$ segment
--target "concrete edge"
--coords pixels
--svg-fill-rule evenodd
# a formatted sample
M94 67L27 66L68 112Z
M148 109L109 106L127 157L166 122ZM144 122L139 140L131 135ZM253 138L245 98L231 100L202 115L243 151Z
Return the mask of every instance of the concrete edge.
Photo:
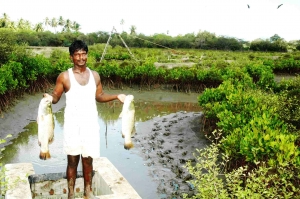
M100 199L142 199L125 178L122 175L106 157L101 157L93 160L93 167L96 175L98 175L99 182L97 182L96 186L107 187L109 188L101 192L108 195L104 195L96 196ZM15 164L6 164L5 167L6 170L5 175L5 179L8 183L8 189L5 196L5 199L32 199L29 181L28 180L29 175L35 174L33 166L31 163L17 163ZM95 179L94 175L93 181Z

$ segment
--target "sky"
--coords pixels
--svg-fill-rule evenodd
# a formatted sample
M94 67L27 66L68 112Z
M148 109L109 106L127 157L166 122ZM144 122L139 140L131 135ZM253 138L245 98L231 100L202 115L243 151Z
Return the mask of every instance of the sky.
M62 16L65 19L69 19L80 24L80 31L84 33L88 33L100 31L111 32L114 26L118 32L125 31L130 33L130 26L135 25L137 34L141 33L148 36L161 33L168 34L172 36L184 35L190 33L196 34L200 31L206 31L214 33L218 36L226 36L251 41L260 38L267 39L276 34L288 41L295 40L300 40L300 0L84 0L0 0L0 16L6 13L12 21L16 21L22 18L29 21L33 24L44 21L46 17L50 18ZM278 10L276 6L283 4ZM121 24L122 19L125 22Z

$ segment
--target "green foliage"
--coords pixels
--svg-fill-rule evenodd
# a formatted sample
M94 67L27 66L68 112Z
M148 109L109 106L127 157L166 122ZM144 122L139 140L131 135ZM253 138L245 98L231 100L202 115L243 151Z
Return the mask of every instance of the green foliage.
M57 75L62 72L65 71L72 66L72 64L70 60L70 56L69 53L59 49L57 49L53 51L52 50L49 60L52 66L53 75Z
M35 57L27 56L20 56L16 55L13 59L13 60L21 63L23 68L23 74L24 78L28 81L36 81L38 76L43 76L49 73L51 68L51 65L49 60L42 55L36 55Z
M248 198L252 199L261 198L296 198L300 193L299 186L295 185L294 180L300 177L298 172L299 168L296 169L288 165L277 167L267 166L267 164L263 162L256 162L256 165L254 169L249 169L247 166L238 168L231 171L226 170L226 165L229 163L230 159L227 155L219 151L219 146L213 143L209 147L202 149L197 149L195 154L196 162L195 164L190 161L186 163L186 167L191 175L193 176L193 179L187 182L194 188L194 195L183 194L183 198L198 199L225 198Z
M218 153L219 151L217 145L213 144L207 148L201 149L196 149L196 153L194 153L194 157L196 158L196 162L195 166L191 161L186 162L186 167L189 173L193 176L193 180L187 181L194 190L195 188L195 194L189 198L187 194L183 194L183 198L199 199L201 198L206 199L217 198L224 199L229 198L229 194L226 189L226 185L223 181L222 176L223 170L225 165L224 162L219 161L220 158ZM227 161L228 157L225 154L222 158Z
M160 71L156 70L155 65L154 67L154 62L153 58L148 58L140 65L138 65L135 67L134 74L137 80L140 81L140 86L144 85L143 84L147 85L149 90L150 90L151 85L155 82L156 78L161 78L157 75L160 75Z
M16 40L15 35L11 30L3 28L0 28L0 66L9 60L9 57L14 50L16 45L15 40Z
M284 122L283 117L279 111L280 98L273 94L267 94L261 91L252 89L240 84L236 86L229 81L225 81L217 89L207 89L199 98L199 102L200 106L204 107L205 113L207 117L215 120L218 128L223 130L225 137L221 146L225 151L229 155L234 159L244 158L248 161L253 163L262 160L267 161L271 166L291 164L300 164L299 148L296 144L297 136L288 131L288 125Z
M300 89L299 91L300 83L300 77L295 77L295 78L288 80L283 80L277 84L277 87L276 92L277 92L280 99L281 103L276 106L278 110L280 116L289 126L289 131L297 133L300 129L300 103L299 98L300 100Z
M26 80L23 75L23 67L21 63L13 61L11 61L6 64L2 65L2 66L0 69L0 82L2 82L0 85L0 94L4 94L7 90L11 91L18 88L24 88L27 86L26 81Z
M96 68L97 73L98 72L102 79L108 79L116 75L117 71L118 65L116 62L112 62L108 63L109 62L104 62L104 64L99 67Z
M295 58L293 57L289 57L291 58L287 58L276 60L274 65L274 71L277 72L281 72L292 73L299 72L300 70L300 60L293 59Z
M268 65L265 65L257 63L258 64L253 63L246 66L246 69L249 75L252 77L253 81L259 88L267 90L275 87L275 83L273 71Z
M282 40L280 40L273 42L266 40L259 39L259 40L252 41L250 46L250 50L257 51L264 51L281 52L287 52L287 43Z

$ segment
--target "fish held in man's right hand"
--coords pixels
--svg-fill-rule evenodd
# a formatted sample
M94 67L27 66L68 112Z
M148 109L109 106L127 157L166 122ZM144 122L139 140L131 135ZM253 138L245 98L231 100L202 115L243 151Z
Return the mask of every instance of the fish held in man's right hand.
M37 122L38 126L38 142L40 146L40 153L39 157L44 160L49 159L51 156L49 150L49 145L52 141L54 136L54 119L52 109L52 96L47 94L44 94L44 96L40 102L38 110Z
M119 117L122 118L122 127L121 132L122 130L122 136L124 139L124 148L128 150L132 148L134 146L132 142L131 138L135 133L136 132L135 127L135 115L134 96L132 95L127 95L125 98L121 113Z

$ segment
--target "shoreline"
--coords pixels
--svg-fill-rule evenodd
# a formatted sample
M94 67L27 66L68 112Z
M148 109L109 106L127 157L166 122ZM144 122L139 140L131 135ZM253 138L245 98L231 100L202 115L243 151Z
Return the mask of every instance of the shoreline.
M25 93L21 98L15 99L11 107L10 107L4 112L0 113L0 139L5 139L5 137L11 133L12 137L6 138L6 142L0 145L1 147L10 144L10 141L15 138L23 131L25 126L31 122L36 121L37 117L39 103L42 98L43 92L36 92L38 93L32 94ZM155 89L152 91L141 91L134 89L118 90L120 89L110 89L105 91L105 93L112 94L120 93L129 94L133 94L137 93L141 95L141 99L147 101L154 101L187 102L192 102L197 103L197 96L199 96L199 93L193 93L187 94L179 92L175 92L159 89ZM52 109L54 113L66 106L64 93L61 98L57 104L52 104ZM50 93L54 87L50 87L46 92ZM155 95L149 95L148 92L155 92ZM166 92L173 96L166 96L165 94Z

